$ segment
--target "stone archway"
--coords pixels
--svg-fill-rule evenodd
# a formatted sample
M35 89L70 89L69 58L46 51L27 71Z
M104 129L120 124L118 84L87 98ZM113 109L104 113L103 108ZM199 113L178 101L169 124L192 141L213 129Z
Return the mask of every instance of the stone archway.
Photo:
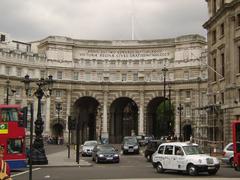
M127 97L120 97L113 101L110 107L110 122L109 141L112 143L121 143L124 136L130 136L135 134L136 136L138 133L138 108L136 103L131 99Z
M164 97L155 97L148 103L147 108L146 127L146 135L152 135L155 137L159 138L162 136L167 136L171 133L172 133L174 125L173 120L174 119L173 115L172 108L168 100L169 99L166 99L165 104L165 116L164 113Z
M87 140L95 140L97 139L96 124L96 119L99 103L95 98L87 96L86 96L78 99L74 104L74 115L77 121L79 121L80 125L80 143L82 143Z
M191 136L192 136L192 126L189 124L187 124L183 126L183 135L184 141L189 141Z
M63 143L64 137L63 139L64 134L64 130L66 127L65 121L62 119L55 119L53 120L52 121L52 122L50 126L51 127L51 131L52 139L54 144L58 144ZM61 141L61 142L59 141L60 139Z

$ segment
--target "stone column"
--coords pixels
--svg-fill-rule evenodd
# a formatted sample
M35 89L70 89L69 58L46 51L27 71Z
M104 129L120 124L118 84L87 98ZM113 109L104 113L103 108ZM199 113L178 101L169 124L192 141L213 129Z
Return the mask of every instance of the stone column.
M49 135L50 129L50 108L51 110L50 106L51 102L51 98L49 97L50 98L46 98L46 110L45 108L46 112L46 119L45 124L46 122L45 126L46 128L45 129L45 133Z
M67 103L66 116L67 114L66 119L66 130L68 133L68 116L72 115L70 114L71 112L71 108L70 110L71 104L71 90L67 90Z
M139 136L140 135L144 135L144 94L142 90L140 93L140 101L139 116L139 124L138 129L139 127L138 131Z
M175 134L179 139L180 135L180 119L179 112L178 108L180 103L180 91L178 90L176 90L176 97L175 95L176 99L175 97L176 101L176 106L175 113L176 111L175 116Z
M102 131L102 135L101 133L102 138L108 138L107 122L107 111L108 97L108 92L106 91L104 91L104 95L103 110L103 120Z

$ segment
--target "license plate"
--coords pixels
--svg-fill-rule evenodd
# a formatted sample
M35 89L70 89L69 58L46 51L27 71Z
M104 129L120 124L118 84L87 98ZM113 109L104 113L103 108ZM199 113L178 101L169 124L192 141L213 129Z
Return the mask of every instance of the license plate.
M107 160L112 160L113 158L112 157L108 157Z
M128 152L134 152L134 149L129 149Z
M208 169L215 169L215 167L208 167Z

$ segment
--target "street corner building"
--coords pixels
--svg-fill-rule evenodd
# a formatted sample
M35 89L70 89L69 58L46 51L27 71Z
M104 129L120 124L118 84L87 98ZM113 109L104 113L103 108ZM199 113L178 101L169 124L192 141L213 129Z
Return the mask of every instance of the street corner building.
M191 136L207 140L210 132L208 126L203 127L199 120L201 108L208 105L207 92L208 69L207 64L207 43L205 38L199 35L185 35L168 39L142 40L116 40L110 41L88 40L81 40L58 36L50 36L38 41L30 42L23 42L12 40L9 34L1 32L0 51L0 103L4 103L6 99L6 80L11 81L8 85L15 89L15 93L9 94L9 103L14 104L28 105L32 102L37 108L37 99L33 96L27 97L24 90L23 77L27 74L34 79L44 78L51 74L55 81L52 94L49 98L42 98L42 116L44 123L44 135L54 137L61 137L68 140L68 123L69 116L80 124L80 142L99 138L106 139L111 143L120 143L124 136L137 135L154 136L158 138L171 135L179 137L181 135L185 140L189 140ZM72 143L76 142L76 133L72 130ZM61 109L57 108L61 103Z

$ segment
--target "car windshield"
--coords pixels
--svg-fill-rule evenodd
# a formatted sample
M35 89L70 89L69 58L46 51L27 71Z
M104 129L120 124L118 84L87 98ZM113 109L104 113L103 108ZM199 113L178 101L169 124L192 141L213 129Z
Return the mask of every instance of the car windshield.
M198 146L183 146L183 148L185 152L186 155L192 155L199 154L203 154L203 153L199 148Z
M135 138L127 138L129 139L125 139L126 144L127 143L132 143L130 144L134 143L137 143L137 139Z
M115 151L114 147L101 147L99 148L100 152L105 153L110 153L115 152Z
M88 141L84 143L84 146L94 146L98 143L93 141L92 141Z

